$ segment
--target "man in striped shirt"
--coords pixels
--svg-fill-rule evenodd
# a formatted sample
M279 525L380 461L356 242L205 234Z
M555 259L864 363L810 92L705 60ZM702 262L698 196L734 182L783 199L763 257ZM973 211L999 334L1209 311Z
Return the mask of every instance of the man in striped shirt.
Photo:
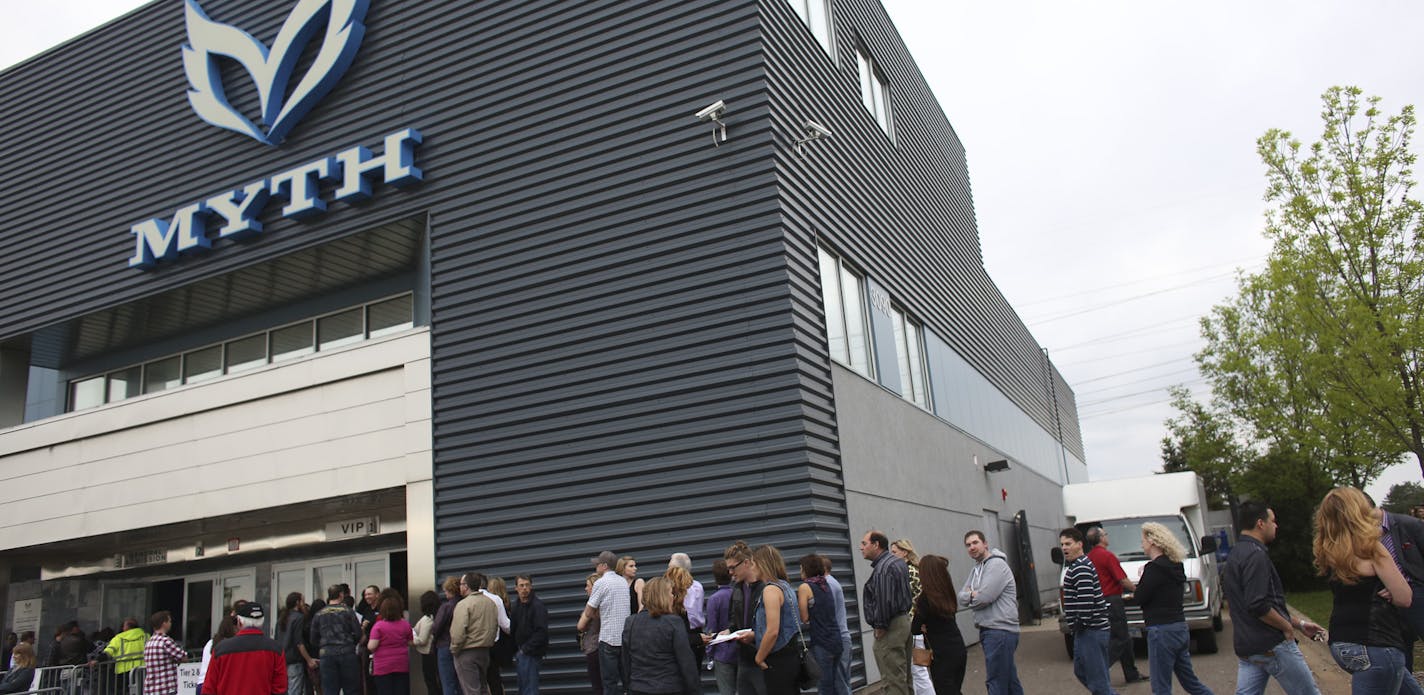
M1060 545L1066 563L1062 589L1062 615L1074 636L1074 675L1094 695L1116 695L1109 685L1108 657L1110 630L1107 603L1102 592L1096 568L1084 553L1083 534L1076 528L1069 527L1060 532Z

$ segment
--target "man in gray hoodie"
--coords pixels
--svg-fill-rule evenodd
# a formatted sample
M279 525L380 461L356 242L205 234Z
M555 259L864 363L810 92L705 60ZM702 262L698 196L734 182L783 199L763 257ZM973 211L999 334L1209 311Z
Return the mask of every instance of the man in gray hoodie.
M964 536L965 548L975 564L958 595L960 606L974 610L974 622L979 631L985 659L988 695L1023 695L1023 689L1019 681L1014 659L1019 640L1019 629L1016 584L1005 554L1001 550L989 548L983 531L971 530Z

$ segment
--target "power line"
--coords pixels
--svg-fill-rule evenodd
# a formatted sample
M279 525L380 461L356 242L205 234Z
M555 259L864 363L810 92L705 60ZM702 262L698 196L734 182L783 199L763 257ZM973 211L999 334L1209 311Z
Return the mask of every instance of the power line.
M1054 302L1066 299L1104 292L1108 290L1137 285L1157 280L1227 267L1239 268L1240 264L1249 262L1251 266L1259 265L1264 259L1259 256L1239 260L1203 266L1191 269L1108 285L1066 294L1062 294L1021 302L1014 302L1015 306L1021 309L1025 307Z
M1087 341L1050 349L1050 353L1067 351L1127 336L1134 336L1147 335L1158 332L1162 332L1160 328L1169 326L1187 321L1199 320L1203 314L1195 314L1172 319L1122 332L1099 337Z
M1147 292L1102 304L1040 319L1026 320L1025 323L1034 327L1068 318L1094 312L1147 298L1194 287L1201 284L1229 277L1236 273L1230 273L1215 275L1184 284Z
M1089 359L1063 363L1054 362L1055 366L1062 368L1078 366L1114 359L1152 353L1162 352L1200 344L1200 338L1192 341L1148 348L1100 356Z
M1075 395L1080 396L1103 392L1135 385L1154 380L1186 373L1193 373L1197 372L1197 366L1173 371L1155 375L1151 375L1140 379L1132 380L1106 387L1080 392L1075 390ZM1129 370L1132 371L1141 371L1139 370Z
M1179 385L1193 385L1206 382L1205 377L1177 384L1165 385L1157 388L1126 394L1104 398L1094 401L1078 404L1079 409L1087 408L1127 398L1160 392L1172 386Z

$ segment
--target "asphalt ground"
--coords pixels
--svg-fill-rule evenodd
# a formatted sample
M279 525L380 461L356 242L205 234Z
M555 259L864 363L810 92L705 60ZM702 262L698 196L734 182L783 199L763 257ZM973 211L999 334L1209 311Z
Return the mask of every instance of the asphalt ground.
M1050 618L1035 626L1024 626L1016 659L1021 682L1027 695L1062 695L1087 692L1073 675L1071 660L1068 656L1055 619ZM1192 654L1195 673L1216 695L1235 694L1237 660L1232 650L1231 623L1228 617L1223 631L1217 635L1219 650L1215 655ZM1301 639L1301 647L1322 695L1350 695L1349 677L1332 661L1327 644ZM986 695L982 648L976 645L969 649L967 669L963 691L964 695ZM1120 665L1113 664L1111 686L1122 695L1151 695L1151 686L1147 680L1125 685ZM1145 646L1137 654L1137 667L1146 675L1148 668ZM1272 680L1266 692L1271 695L1285 695L1280 687ZM1174 681L1173 693L1182 693L1181 685Z

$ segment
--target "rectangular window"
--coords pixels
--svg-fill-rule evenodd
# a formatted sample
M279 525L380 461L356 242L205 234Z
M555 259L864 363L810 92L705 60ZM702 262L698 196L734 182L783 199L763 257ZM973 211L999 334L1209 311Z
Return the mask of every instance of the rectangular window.
M326 350L361 341L364 336L363 313L360 307L318 319L317 323L318 345L318 350Z
M864 105L887 135L892 135L889 92L883 75L875 62L864 49L857 49L857 61L862 97Z
M270 347L271 361L275 363L314 352L313 321L308 321L274 330L270 335Z
M209 347L184 354L184 383L190 384L197 383L215 378L223 374L223 357L222 344Z
M788 0L798 15L808 26L814 36L829 53L832 49L831 40L831 20L829 4L829 0Z
M98 406L104 404L106 384L105 376L99 376L77 381L71 383L70 404L71 410L80 410Z
M226 346L225 365L226 372L230 374L237 373L262 366L267 363L267 334L260 334L228 342Z
M154 393L181 385L181 356L175 356L148 363L144 367L144 393Z
M872 376L871 367L869 333L864 299L865 293L864 281L859 275L849 269L837 258L818 248L818 258L822 284L823 304L826 314L828 346L831 357L867 377Z
M913 402L923 408L929 409L925 373L923 367L923 357L920 327L913 320L908 318L903 311L894 307L891 311L899 374L904 398Z
M135 366L127 369L116 371L109 374L107 378L108 402L114 402L140 395L142 390L142 366Z
M368 305L367 310L368 338L375 338L413 328L413 316L412 297L408 295Z

